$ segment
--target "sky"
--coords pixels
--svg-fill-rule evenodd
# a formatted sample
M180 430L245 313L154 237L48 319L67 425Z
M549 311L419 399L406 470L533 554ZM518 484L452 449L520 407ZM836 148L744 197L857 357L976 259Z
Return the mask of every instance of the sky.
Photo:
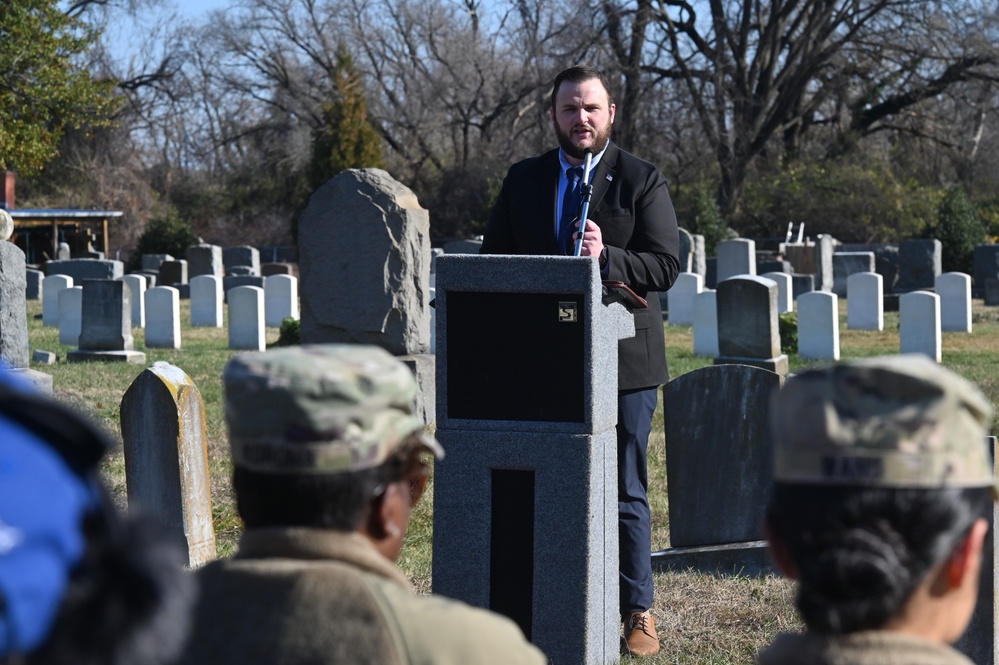
M229 5L232 0L175 0L180 11L187 16L191 18L202 18L209 10L223 8Z

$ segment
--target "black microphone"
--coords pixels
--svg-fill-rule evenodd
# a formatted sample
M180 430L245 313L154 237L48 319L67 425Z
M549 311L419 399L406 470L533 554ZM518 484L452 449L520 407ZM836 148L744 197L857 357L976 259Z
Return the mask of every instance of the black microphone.
M580 257L583 243L585 223L588 216L588 210L591 197L592 187L590 183L591 175L591 166L593 154L592 148L586 148L584 152L584 167L583 178L581 188L581 203L579 223L579 231L574 250L573 256Z

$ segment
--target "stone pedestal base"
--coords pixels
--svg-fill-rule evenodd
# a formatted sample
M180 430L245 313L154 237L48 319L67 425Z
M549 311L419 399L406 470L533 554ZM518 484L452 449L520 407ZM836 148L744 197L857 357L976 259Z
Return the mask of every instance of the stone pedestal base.
M652 568L660 572L683 572L692 570L697 572L718 575L760 577L778 573L768 555L765 541L746 542L711 546L671 548L652 553Z
M38 371L26 368L14 368L9 370L19 377L32 383L37 390L41 393L51 395L53 391L53 380L52 376Z
M124 362L140 364L145 364L146 360L146 354L142 352L132 350L110 351L82 350L78 349L67 353L67 362Z
M789 363L787 355L783 354L776 357L767 359L725 356L716 357L714 360L714 365L727 364L739 364L752 366L762 368L776 373L783 377L787 377L789 370Z

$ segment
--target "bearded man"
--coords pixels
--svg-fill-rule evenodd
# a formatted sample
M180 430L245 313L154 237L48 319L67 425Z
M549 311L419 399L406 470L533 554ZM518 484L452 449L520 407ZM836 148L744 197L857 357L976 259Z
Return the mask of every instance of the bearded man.
M648 309L634 309L635 337L619 341L618 392L618 463L620 582L620 609L624 626L625 652L645 657L660 651L654 620L649 611L653 601L650 512L647 497L647 443L660 386L668 380L663 324L658 297L647 293L669 290L679 271L677 223L666 180L657 167L618 148L609 140L616 111L607 79L597 69L577 65L558 74L553 85L550 113L559 148L512 165L506 177L486 230L480 254L572 255L580 224L577 215L586 152L592 153L591 171L592 195L588 217L585 221L581 255L598 260L602 279L622 282L648 301Z

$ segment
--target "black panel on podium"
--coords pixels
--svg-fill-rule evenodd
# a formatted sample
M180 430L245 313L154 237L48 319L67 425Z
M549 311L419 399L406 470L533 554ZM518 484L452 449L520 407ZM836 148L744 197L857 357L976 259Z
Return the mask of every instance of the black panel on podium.
M584 296L580 294L471 292L450 291L448 295L448 325L447 405L450 418L467 419L561 422L584 422Z

